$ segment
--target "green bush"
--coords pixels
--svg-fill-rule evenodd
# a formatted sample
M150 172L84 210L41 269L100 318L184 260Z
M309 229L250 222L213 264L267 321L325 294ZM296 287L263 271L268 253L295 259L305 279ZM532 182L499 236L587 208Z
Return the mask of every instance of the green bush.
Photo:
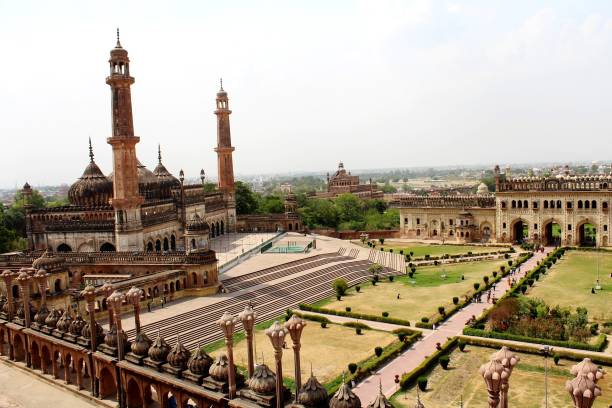
M389 317L389 313L385 311L383 311L382 314L383 317Z
M337 297L339 297L344 296L348 288L348 284L346 280L341 278L337 278L333 283L332 286L335 292Z
M409 277L412 278L413 278L414 274L413 270L412 272L411 270L408 274Z
M374 352L375 350L375 354L378 358L379 357L381 356L383 352L383 348L379 346L376 346Z
M521 291L524 295L526 292L528 287L526 285L522 285L520 288Z
M351 312L351 307L345 307L345 311L347 312Z
M298 305L301 310L314 312L318 313L348 317L365 320L377 321L387 323L404 326L410 326L410 322L407 320L396 318L365 314L362 313L348 312L340 310L328 309L315 306L307 304L302 303Z
M358 327L354 329L356 330L355 331L357 335L361 335L362 333L362 329Z
M358 367L356 363L349 363L348 365L348 369L351 374L354 374L357 370Z
M459 301L459 298L455 296L454 298L453 296L452 302L453 300L453 304L457 305Z
M485 276L484 275L483 280L486 286L487 285L488 285L490 277L489 279L489 276Z
M344 325L343 326L347 327L363 329L369 329L371 328L367 325L363 323L359 322L346 322L342 324Z
M402 342L404 341L406 337L406 333L401 332L397 334L398 336L399 341Z
M427 390L427 387L428 379L426 376L422 376L418 378L417 383L420 390L423 391L423 392Z
M458 347L461 352L463 352L465 348L466 344L464 341L459 341L458 343Z
M355 287L356 292L360 292L361 287L358 285Z
M430 322L429 321L429 318L427 317L422 317L421 320L421 322L426 323Z
M411 266L411 272L415 273L416 271L416 267L415 266Z
M553 357L554 364L557 365L559 364L560 356L557 354L556 353Z
M478 290L480 286L481 285L477 282L473 284L474 289L477 290Z
M391 275L388 277L389 282L393 282L394 281L394 277L395 276Z
M321 327L321 328L325 328L327 327L327 323L326 322L322 322L320 323Z
M439 358L439 363L441 367L445 370L447 369L450 361L450 357L448 355L444 355Z
M535 283L534 279L529 279L528 278L527 283L529 286L533 286L534 282Z
M445 310L444 306L439 306L438 309L439 314L441 315L445 315Z
M492 274L493 278L496 278L498 273L496 272L498 271L493 271Z

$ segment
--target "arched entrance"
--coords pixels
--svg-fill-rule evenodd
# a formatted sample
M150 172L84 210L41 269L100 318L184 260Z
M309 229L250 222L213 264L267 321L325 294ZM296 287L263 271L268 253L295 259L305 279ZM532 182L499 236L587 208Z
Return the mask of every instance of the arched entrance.
M177 250L176 249L176 240L175 235L171 235L170 240L170 249L173 251Z
M61 285L61 281L60 279L56 279L54 283L54 293L58 293L62 291Z
M512 227L512 239L514 242L521 243L528 237L528 227L527 223L526 223L519 219L519 220L515 221Z
M155 248L156 252L161 252L161 242L158 238L158 240L156 240L155 244Z
M99 377L100 385L99 391L101 399L108 399L115 400L117 395L117 390L114 376L107 367L103 367L100 373L100 379Z
M592 247L596 245L596 239L597 233L596 229L594 225L590 223L585 223L579 226L579 245L581 246Z
M43 345L41 351L41 368L44 374L51 374L52 361L51 360L51 355L48 348L47 347Z
M139 408L143 407L143 399L138 385L134 379L130 379L128 383L127 390L127 408Z
M153 252L153 244L152 242L148 242L147 245L147 252Z
M60 252L72 252L72 248L67 244L66 243L62 243L57 247L57 251Z
M13 341L14 339L14 355L15 361L25 361L26 353L25 345L21 336L22 335L15 335Z
M167 237L166 236L163 240L163 249L164 251L168 251L169 249L169 242Z
M106 242L100 247L100 251L103 252L115 252L116 250L115 246L113 244Z
M221 234L225 234L225 230L224 221L221 221L220 226L220 232Z
M41 369L41 358L39 348L37 343L36 342L32 342L30 347L32 368L35 369Z
M561 243L561 228L559 224L554 221L551 221L545 225L544 232L544 244L548 246L559 246Z

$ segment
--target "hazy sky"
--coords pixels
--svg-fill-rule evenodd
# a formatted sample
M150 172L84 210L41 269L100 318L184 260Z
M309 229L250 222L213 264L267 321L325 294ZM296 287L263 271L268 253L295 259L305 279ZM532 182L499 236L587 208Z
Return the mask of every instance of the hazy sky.
M612 1L407 1L127 1L52 1L0 0L0 141L0 187L74 182L87 164L87 138L91 135L98 164L106 174L111 170L111 150L105 139L110 135L110 92L104 80L108 72L108 55L115 42L115 27L121 27L121 42L131 58L131 72L137 81L132 88L135 131L142 139L136 150L141 161L152 170L156 163L156 145L161 142L165 165L176 174L183 167L188 177L196 177L201 167L216 177L214 98L221 75L230 100L235 170L238 174L320 170L333 170L341 159L349 169L431 165L610 159L608 138L612 137Z

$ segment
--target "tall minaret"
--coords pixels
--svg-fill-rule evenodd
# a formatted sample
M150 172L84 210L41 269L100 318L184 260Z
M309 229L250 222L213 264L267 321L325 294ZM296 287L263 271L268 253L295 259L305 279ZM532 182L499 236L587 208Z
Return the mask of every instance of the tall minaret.
M134 136L130 86L136 81L130 76L128 52L121 46L119 39L119 32L117 28L117 40L116 47L110 51L110 75L106 78L106 82L111 88L112 128L112 136L107 139L113 150L113 196L111 203L115 210L115 231L117 251L140 251L144 248L140 206L144 200L139 194L137 159L135 146L139 141L139 137Z
M228 232L234 232L236 219L235 189L232 154L235 149L231 144L231 137L229 116L232 112L229 110L227 93L223 88L222 79L219 91L216 98L216 109L214 113L217 115L217 146L215 150L218 156L218 189L224 193L227 204L227 218Z

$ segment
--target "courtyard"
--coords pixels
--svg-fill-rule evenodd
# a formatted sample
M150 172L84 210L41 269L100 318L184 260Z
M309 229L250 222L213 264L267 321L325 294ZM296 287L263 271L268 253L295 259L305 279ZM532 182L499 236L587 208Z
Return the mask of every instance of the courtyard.
M499 271L500 266L507 265L507 260L482 261L423 267L418 267L412 279L407 275L397 276L392 283L385 278L373 287L369 281L360 285L360 292L357 292L355 287L350 288L345 296L339 301L332 297L318 303L317 306L338 310L344 310L349 306L352 312L370 314L380 316L384 312L389 312L389 317L409 320L412 324L424 317L430 317L436 314L438 306L444 306L448 311L453 304L452 299L456 297L463 301L463 296L473 292L475 282L484 285L483 277L487 275L492 278L492 271Z
M496 349L468 345L463 353L457 349L451 353L449 369L444 370L438 365L428 375L427 391L420 393L420 399L426 407L459 407L462 400L464 407L475 408L488 408L487 393L484 381L478 372L479 367L488 361ZM544 406L544 360L541 356L523 353L516 353L520 358L520 362L514 369L510 379L509 405L514 407L529 408L540 408ZM565 381L573 379L569 368L578 362L560 358L559 364L555 365L552 360L548 358L548 406L552 408L564 408L572 405L569 395L565 388ZM397 392L390 401L397 407L413 408L416 398L416 386L412 386L407 392ZM593 408L607 408L609 404L609 397L612 393L612 377L608 375L598 382L604 397L597 398Z
M362 335L357 335L355 329L337 324L328 323L326 328L322 328L320 323L308 320L301 337L301 369L303 382L309 377L311 368L314 374L322 384L328 383L346 371L349 363L357 363L374 355L374 350L376 346L384 347L398 340L397 336L387 332L375 330L362 330ZM264 328L270 325L261 324L255 332L254 340L257 364L265 363L273 372L275 368L273 349ZM294 380L294 361L291 338L288 334L285 340L287 345L283 352L283 376L287 379ZM235 343L234 350L234 358L237 365L243 368L247 367L247 355L246 340L242 339ZM210 352L212 357L225 352L225 348L219 341L217 350Z
M580 306L588 309L590 319L599 322L612 321L612 279L609 274L612 269L612 252L601 252L570 250L544 275L534 285L527 293L529 297L542 299L550 305L557 305L574 308ZM601 290L596 290L595 294L591 293L591 289L595 287L599 268Z

